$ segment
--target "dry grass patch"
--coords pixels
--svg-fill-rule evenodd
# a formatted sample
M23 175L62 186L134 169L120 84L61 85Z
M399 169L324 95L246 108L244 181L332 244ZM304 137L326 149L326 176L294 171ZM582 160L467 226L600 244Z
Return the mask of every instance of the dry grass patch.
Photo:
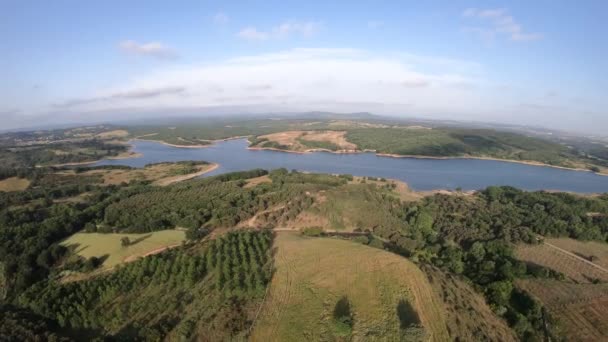
M537 297L548 309L551 317L557 320L560 333L566 340L577 341L608 341L608 284L575 284L553 280L541 280L531 279L529 280L518 280L516 285Z
M608 272L592 265L589 261L582 260L575 255L571 255L566 253L546 244L533 245L521 244L516 247L516 257L523 261L539 265L561 272L573 281L577 283L590 283L597 279L604 281L608 281Z
M347 131L313 131L309 132L305 132L301 137L301 139L307 141L311 141L326 142L334 144L338 146L343 150L356 150L357 146L354 144L347 141L345 137Z
M441 341L448 340L444 312L441 301L433 290L423 272L406 259L391 253L349 241L325 238L306 238L294 233L282 232L275 239L276 252L275 261L276 270L259 317L255 323L251 338L254 341L317 341L342 340L335 335L333 312L337 302L345 295L350 302L354 321L351 338L355 341L390 341L399 340L404 330L402 326L410 319L419 321L425 329L430 340ZM405 318L401 309L404 305L413 307L415 313Z
M248 179L246 181L246 185L245 183L244 188L251 188L263 183L272 183L272 182L271 178L267 175L262 176Z
M30 184L30 182L28 179L16 177L11 177L3 180L0 180L0 191L9 192L18 191L22 191L28 188Z
M108 131L97 134L97 137L104 139L113 138L123 138L128 136L129 135L128 131L124 130L111 130L113 131Z
M121 263L131 261L154 252L159 252L169 247L178 246L185 240L185 232L180 230L165 230L156 232L141 234L125 234L119 233L115 234L111 233L107 234L97 233L77 233L60 243L65 246L74 248L75 253L87 259L93 256L98 257L108 256L101 267L104 269L109 269ZM127 246L122 246L121 241L123 237L129 238L131 244Z
M142 169L102 169L83 172L82 175L101 175L105 185L120 184L124 182L148 180L152 182L156 185L164 186L188 179L194 178L211 171L217 167L217 164L196 165L197 171L189 174L176 174L185 167L184 165L169 163L162 163L148 166Z
M517 338L513 331L509 328L505 320L497 316L492 310L486 302L484 297L473 289L470 285L457 277L432 266L427 265L422 268L427 275L432 286L435 292L438 293L447 311L446 322L451 340L472 341L516 341Z
M330 146L334 147L338 150L345 150L352 151L357 149L356 145L347 141L345 137L346 135L346 131L287 131L283 132L275 133L259 136L258 139L266 139L279 145L286 146L289 150L296 151L306 151L316 149L324 149L323 145L319 145L319 147L306 145L306 142L313 143L326 143Z

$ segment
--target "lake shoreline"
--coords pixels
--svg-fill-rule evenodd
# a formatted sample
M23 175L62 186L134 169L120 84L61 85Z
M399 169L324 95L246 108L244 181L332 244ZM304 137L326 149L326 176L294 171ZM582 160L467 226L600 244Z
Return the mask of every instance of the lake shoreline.
M36 165L37 168L48 167L55 167L76 166L94 164L106 160L120 160L138 158L143 157L143 154L136 152L132 151L133 146L131 145L130 150L125 152L118 154L120 155L113 156L91 161L75 162L47 165Z
M602 176L608 176L608 173L599 172L595 172L588 169L553 165L535 161L505 159L490 157L462 156L436 156L414 155L404 155L385 153L380 153L375 150L340 150L334 151L332 150L319 148L315 149L309 149L302 151L285 150L276 148L248 146L247 149L252 150L266 150L299 154L304 154L318 152L324 152L336 154L349 154L372 153L380 157L401 158L424 159L447 160L469 159L472 160L489 160L507 162L528 165L554 168L566 170L590 172ZM202 148L209 147L218 142L231 140L248 138L250 136L238 136L227 138L214 140L210 140L211 144L196 146L170 144L162 141L142 139L135 138L134 140L157 142L170 146L180 148Z
M267 150L281 152L300 154L304 154L318 152L324 152L336 154L354 154L373 153L377 156L381 157L396 158L424 159L443 160L487 160L522 164L527 165L545 167L574 171L590 172L602 176L608 176L608 173L599 172L595 172L588 169L553 165L535 161L505 159L490 157L462 156L436 156L414 155L404 155L384 153L379 153L374 150L339 150L335 151L327 149L308 149L304 151L283 150L283 149L264 147L246 147L250 150Z

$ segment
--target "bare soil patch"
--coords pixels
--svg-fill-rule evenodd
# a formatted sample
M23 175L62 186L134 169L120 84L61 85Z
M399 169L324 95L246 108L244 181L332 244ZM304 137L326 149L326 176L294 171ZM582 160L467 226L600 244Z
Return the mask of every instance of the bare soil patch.
M356 145L347 141L345 137L347 131L287 131L283 132L275 133L260 136L257 138L265 139L283 146L287 146L290 150L304 152L302 151L316 150L306 145L297 140L299 139L312 142L324 142L336 145L339 150L350 151L354 151L358 148Z
M0 191L9 192L18 191L22 191L28 188L30 184L30 182L28 179L16 177L11 177L3 180L0 180Z

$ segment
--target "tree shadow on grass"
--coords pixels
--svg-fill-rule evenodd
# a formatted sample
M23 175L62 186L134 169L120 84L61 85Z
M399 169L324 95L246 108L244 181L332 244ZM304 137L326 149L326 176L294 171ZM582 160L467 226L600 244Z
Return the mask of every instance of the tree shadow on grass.
M420 320L419 316L415 310L410 303L402 299L401 299L397 305L396 309L400 324L401 329L406 329L412 326L420 324Z
M344 337L351 335L354 323L353 315L350 302L347 296L343 296L338 301L335 306L333 311L334 325L334 332L337 336Z
M153 234L148 234L143 236L142 236L130 241L129 246L134 245L147 239L151 237L152 235Z

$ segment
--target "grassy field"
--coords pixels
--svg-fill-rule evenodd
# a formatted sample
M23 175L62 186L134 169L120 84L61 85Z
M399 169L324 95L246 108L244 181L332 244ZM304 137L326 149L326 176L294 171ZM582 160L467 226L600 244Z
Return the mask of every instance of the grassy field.
M531 293L541 301L548 309L551 316L557 320L559 330L566 340L577 341L608 341L608 284L575 284L552 280L532 280L517 280L517 286Z
M436 341L448 340L445 322L445 313L438 295L433 290L423 272L406 259L388 252L344 240L324 238L306 238L293 233L278 233L274 243L277 248L275 259L276 271L260 315L255 324L252 336L252 341L295 341L342 340L335 335L333 313L337 302L345 295L350 302L353 314L352 340L375 340L390 341L399 340L407 325L419 322L424 328L428 339ZM402 310L409 306L414 310Z
M319 199L312 208L308 210L308 213L317 215L323 218L329 222L327 229L351 231L357 228L364 229L383 225L402 226L402 222L389 213L389 205L380 197L381 191L376 190L379 186L372 184L350 184L329 190L320 195ZM386 189L386 193L393 192Z
M608 272L592 265L588 262L581 260L575 256L566 253L546 244L532 245L523 244L516 247L516 257L523 261L547 267L560 272L573 281L577 283L590 283L597 279L604 281L608 281ZM581 241L579 244L583 244Z
M137 258L170 246L180 245L185 239L185 232L178 230L164 230L151 233L143 234L112 234L90 233L76 233L61 243L65 246L75 248L75 252L84 258L108 256L101 267L108 269L126 261L132 261ZM131 240L131 245L124 247L120 244L123 237L127 237Z
M24 190L28 188L30 184L30 182L28 179L15 177L11 177L3 180L0 180L0 191L9 192L16 191L20 191Z

